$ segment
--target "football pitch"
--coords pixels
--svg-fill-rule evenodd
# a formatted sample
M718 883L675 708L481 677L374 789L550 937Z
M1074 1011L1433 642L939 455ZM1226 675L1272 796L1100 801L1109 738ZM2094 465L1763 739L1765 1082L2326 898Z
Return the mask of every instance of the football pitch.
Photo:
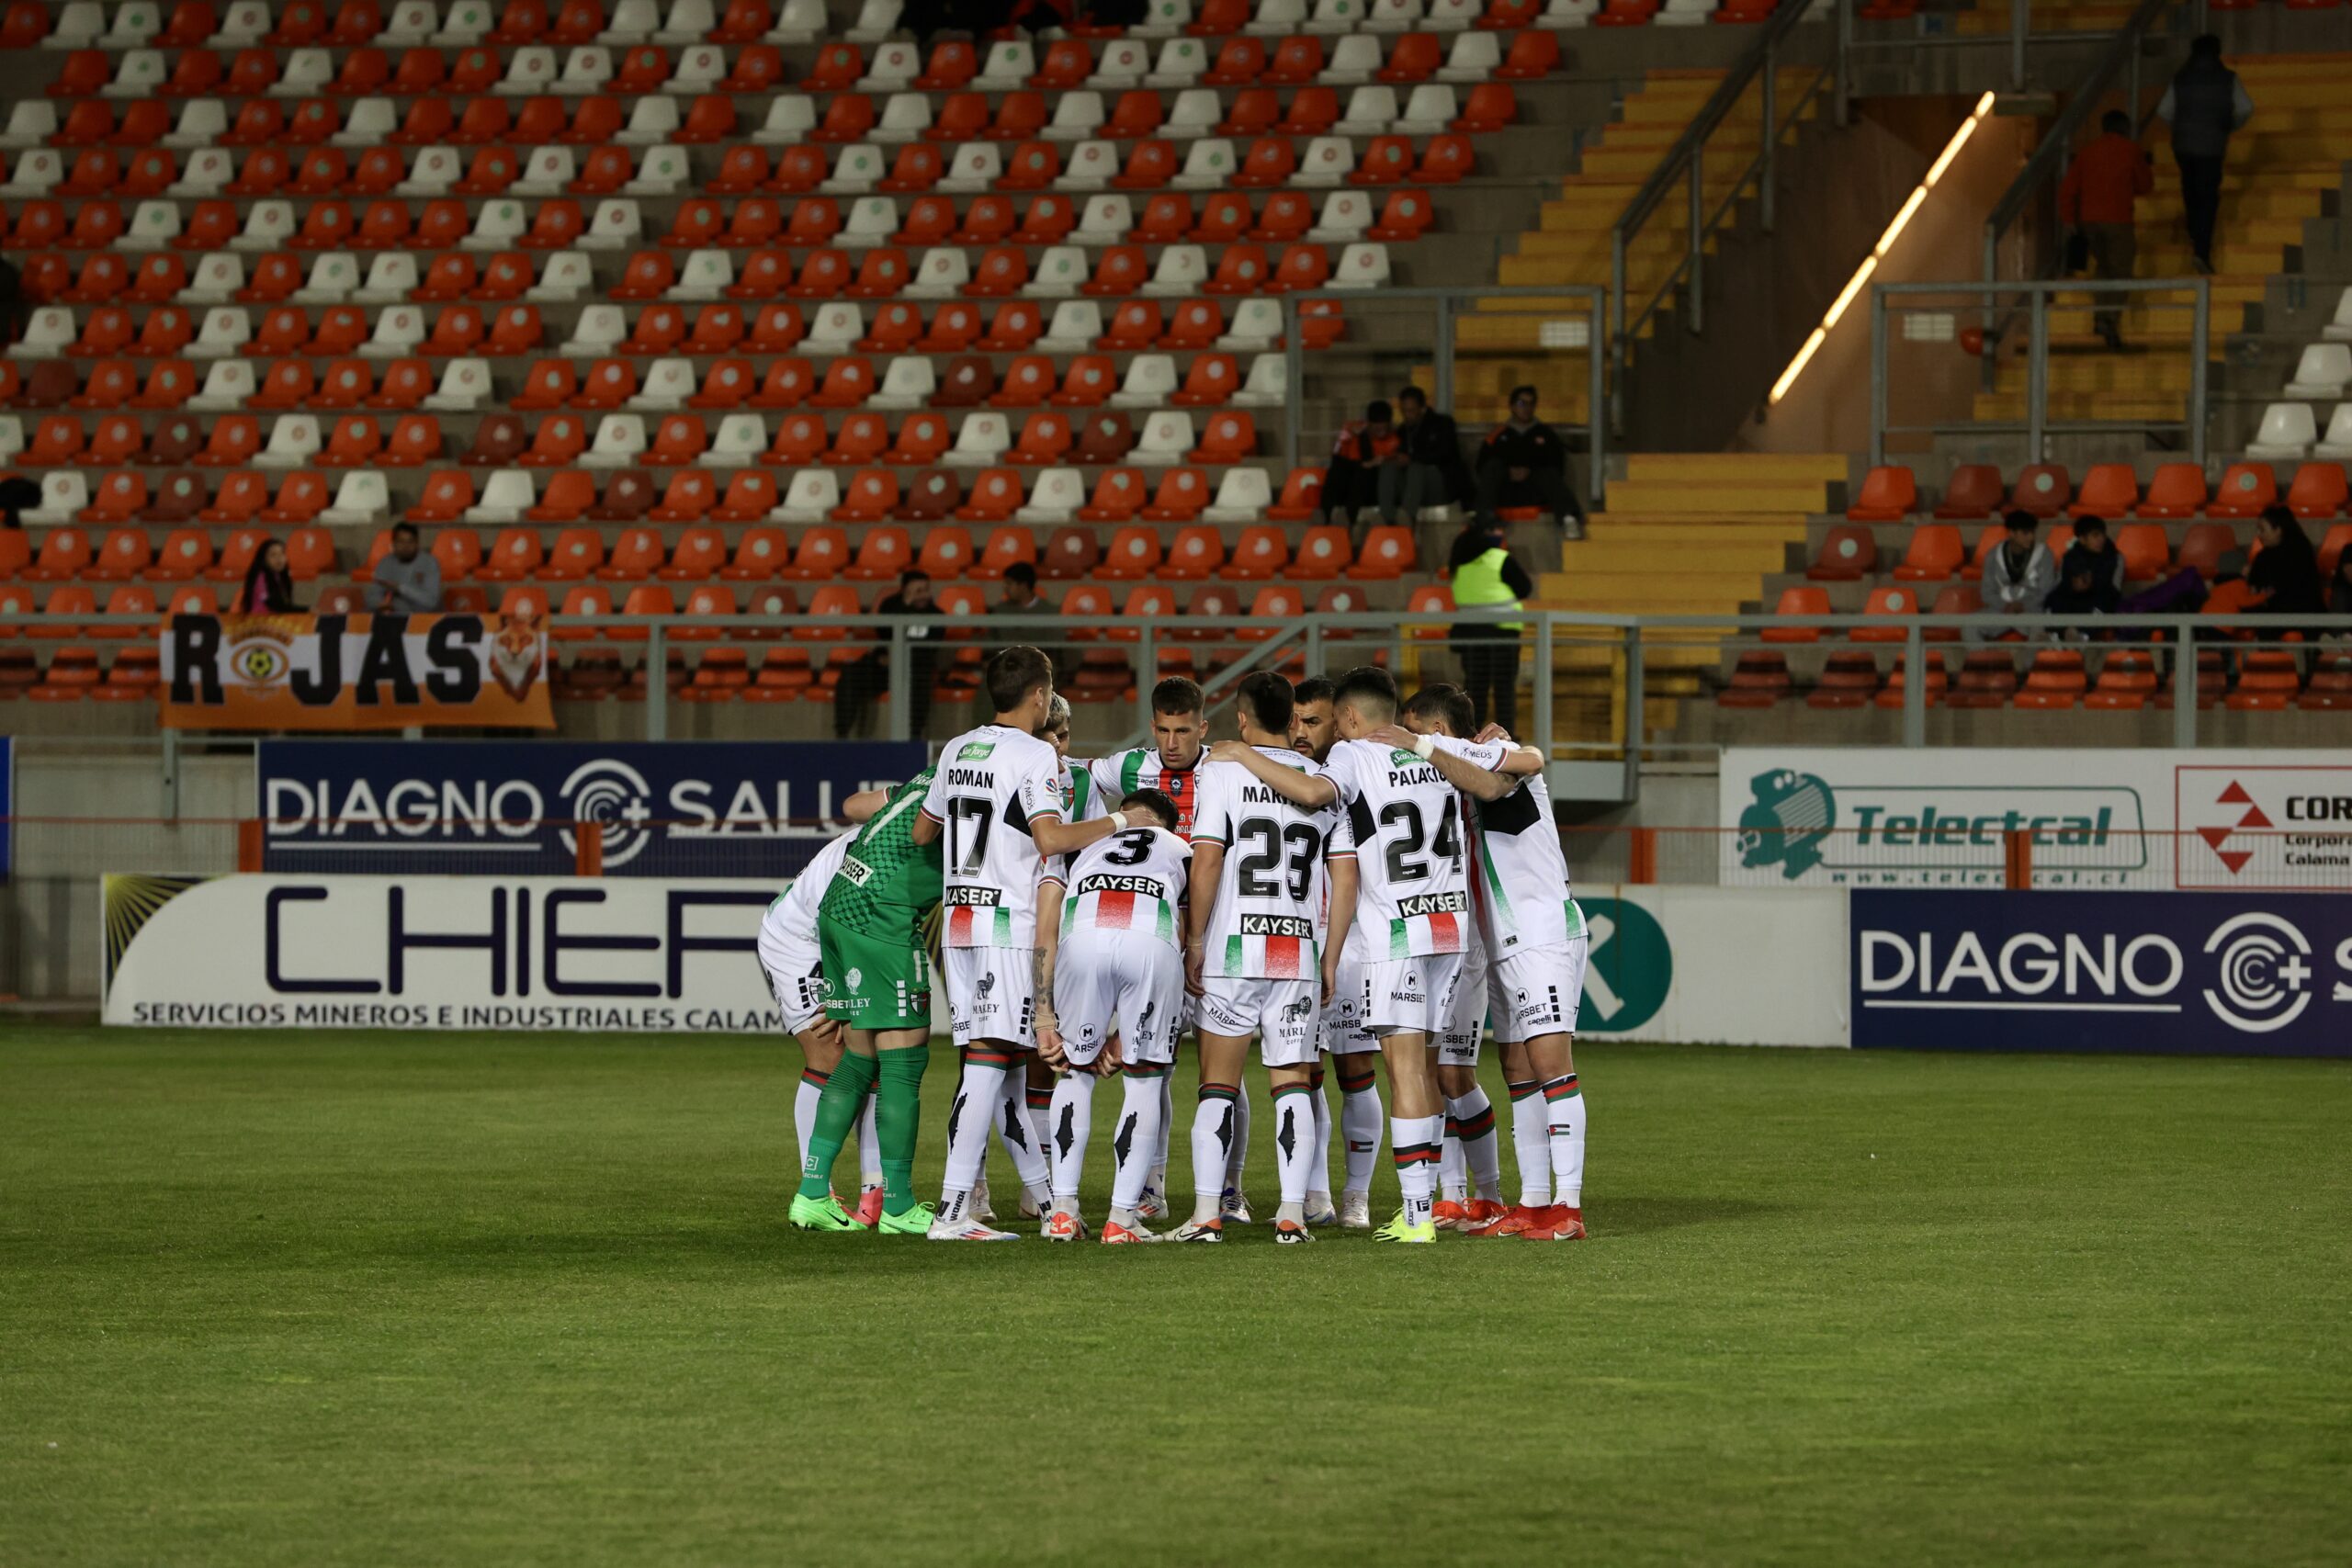
M788 1231L794 1048L739 1038L164 1034L19 1025L0 1030L0 1564L1681 1562L2341 1562L2352 1520L2352 1073L2337 1064L1807 1053L1586 1043L1577 1055L1592 1118L1588 1243L1379 1247L1360 1233L1279 1249L1259 1225L1220 1247L963 1247ZM934 1051L919 1186L935 1185L953 1056ZM1098 1092L1091 1221L1102 1213L1114 1089ZM1273 1202L1270 1118L1261 1109L1250 1190L1262 1215ZM990 1160L1001 1208L1014 1187L1001 1151Z

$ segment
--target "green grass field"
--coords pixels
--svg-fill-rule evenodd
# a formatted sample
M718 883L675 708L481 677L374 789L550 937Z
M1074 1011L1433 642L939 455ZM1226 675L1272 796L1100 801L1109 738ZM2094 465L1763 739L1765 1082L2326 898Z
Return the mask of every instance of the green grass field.
M768 1042L414 1035L227 1036L0 1029L0 1564L614 1563L1921 1562L2342 1563L2352 1522L2351 1072L2323 1063L1945 1057L1589 1045L1579 1054L1593 1123L1586 1245L1468 1241L1393 1251L1355 1235L1281 1250L1260 1229L1222 1248L965 1247L788 1232L793 1053ZM933 1182L950 1076L941 1056L926 1127ZM1253 1193L1273 1196L1262 1116Z

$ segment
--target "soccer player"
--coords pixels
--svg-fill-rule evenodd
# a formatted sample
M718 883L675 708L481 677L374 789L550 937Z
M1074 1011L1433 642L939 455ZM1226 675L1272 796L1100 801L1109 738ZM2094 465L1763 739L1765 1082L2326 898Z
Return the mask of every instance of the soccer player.
M1469 1234L1546 1240L1582 1240L1581 1186L1586 1156L1587 1112L1572 1060L1572 1038L1587 962L1589 935L1573 896L1542 769L1541 752L1514 747L1498 764L1489 761L1490 748L1453 738L1472 722L1465 695L1450 686L1419 694L1407 709L1408 730L1385 730L1374 739L1430 745L1430 761L1447 779L1476 801L1475 833L1478 920L1489 957L1487 1000L1510 1092L1522 1190L1520 1204Z
M1153 744L1112 754L1090 764L1094 786L1105 799L1118 799L1138 788L1157 788L1175 803L1179 814L1178 833L1190 839L1197 796L1197 774L1205 736L1205 696L1197 683L1181 676L1159 680L1151 694ZM1250 1224L1250 1213L1240 1187L1249 1138L1250 1109L1246 1097L1236 1097L1235 1135L1225 1178L1224 1216L1236 1224ZM1148 1219L1166 1213L1166 1175L1172 1115L1172 1100L1164 1103L1161 1127L1143 1212ZM1188 993L1183 1027L1193 1028L1193 999Z
M1280 1190L1274 1240L1283 1245L1311 1241L1306 1207L1316 1154L1311 1078L1319 1058L1322 972L1317 929L1326 900L1324 867L1339 819L1336 806L1307 811L1293 805L1232 762L1212 761L1202 769L1195 817L1185 964L1188 985L1196 992L1202 1085L1192 1133L1196 1202L1192 1219L1170 1235L1177 1241L1218 1242L1223 1233L1221 1175L1225 1170L1246 1053L1253 1036L1259 1040L1272 1086ZM1294 699L1289 681L1263 671L1245 677L1235 688L1240 743L1276 765L1308 773L1320 770L1288 744Z
M840 1061L845 1043L841 1027L824 1010L825 989L818 935L819 907L858 829L854 828L831 840L796 876L787 891L774 900L764 915L757 939L759 961L786 1032L794 1036L804 1052L804 1066L796 1096L794 1120L803 1171L808 1166L822 1089ZM862 1190L855 1215L861 1224L871 1227L882 1213L882 1185L872 1101L868 1099L859 1118ZM854 811L862 802L888 800L882 792L862 792L846 802L844 814L863 824L874 810Z
M995 719L946 743L912 832L918 844L944 839L944 953L954 1039L964 1054L963 1072L950 1116L947 1160L941 1206L928 1235L939 1241L1015 1239L981 1223L970 1201L990 1127L1000 1123L1028 1196L1042 1209L1050 1202L1050 1176L1043 1152L1027 1134L1023 1079L1009 1077L1007 1067L1033 1048L1037 995L1035 897L1044 856L1069 854L1149 817L1140 807L1086 823L1066 823L1059 784L1061 763L1051 746L1037 738L1050 713L1052 665L1038 649L1016 645L993 654L983 673Z
M1427 759L1427 740L1409 750L1376 744L1366 738L1396 722L1398 696L1392 678L1375 666L1350 671L1339 682L1335 705L1340 736L1319 777L1274 760L1240 742L1222 742L1211 751L1215 760L1240 761L1283 797L1309 809L1341 804L1351 820L1359 886L1354 920L1365 928L1362 1022L1377 1039L1391 1078L1391 1149L1404 1200L1398 1214L1374 1235L1385 1242L1433 1243L1433 1186L1443 1122L1427 1055L1430 1039L1441 1030L1459 976L1469 914L1464 855L1455 790ZM1501 756L1500 748L1487 747L1489 766Z
M1066 1070L1053 1093L1053 1206L1041 1232L1050 1241L1083 1239L1078 1194L1090 1133L1094 1076L1124 1070L1126 1092L1114 1146L1116 1158L1111 1210L1101 1238L1108 1245L1161 1240L1145 1227L1138 1212L1160 1111L1162 1083L1172 1066L1184 989L1179 924L1192 849L1173 829L1178 817L1173 802L1157 790L1138 790L1123 798L1123 810L1145 814L1146 825L1124 828L1071 856L1067 868L1050 864L1039 890L1041 991L1037 1032L1040 1056Z
M919 1130L921 1084L928 1063L932 983L927 929L942 898L941 852L915 835L933 773L924 769L876 805L868 793L853 797L849 807L873 811L847 846L818 907L817 930L828 1014L845 1031L845 1049L823 1089L790 1222L801 1228L834 1231L872 1227L886 1235L927 1235L934 1214L913 1198L912 1171ZM883 1191L879 1213L872 1221L847 1214L829 1194L825 1178L868 1090L877 1085L875 1116Z
M1321 1020L1322 1053L1332 1057L1342 1095L1340 1126L1344 1148L1344 1183L1335 1215L1341 1228L1370 1229L1368 1185L1377 1158L1384 1116L1374 1068L1378 1044L1357 1025L1357 1003L1361 995L1360 942L1351 923L1357 890L1351 842L1343 815L1330 865L1325 923L1337 929L1317 931L1324 947L1325 979ZM1301 753L1321 763L1338 738L1333 706L1336 686L1319 675L1295 684L1291 745ZM1332 1119L1319 1061L1311 1079L1322 1166L1307 1201L1311 1224L1333 1213L1329 1168Z

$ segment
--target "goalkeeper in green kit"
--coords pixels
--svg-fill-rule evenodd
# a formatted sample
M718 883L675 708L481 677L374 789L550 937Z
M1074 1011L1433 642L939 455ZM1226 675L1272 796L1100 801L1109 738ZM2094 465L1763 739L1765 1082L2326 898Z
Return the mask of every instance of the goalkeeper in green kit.
M911 1178L932 1022L930 936L942 897L942 842L916 843L910 834L933 773L927 768L898 788L852 840L816 917L821 969L827 987L826 1010L845 1031L845 1053L822 1090L801 1181L788 1217L797 1229L857 1232L867 1227L831 1195L829 1178L835 1158L857 1124L865 1093L876 1085L876 1128L885 1187L883 1212L876 1227L884 1234L923 1235L932 1224L933 1210L914 1201Z

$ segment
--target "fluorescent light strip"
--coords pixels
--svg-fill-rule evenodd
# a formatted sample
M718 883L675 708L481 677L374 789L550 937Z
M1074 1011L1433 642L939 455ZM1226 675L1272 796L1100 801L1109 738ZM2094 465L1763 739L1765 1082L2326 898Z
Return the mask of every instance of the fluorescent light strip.
M1888 225L1871 253L1862 260L1849 281L1771 389L1767 402L1774 405L1781 400L1870 278L1983 119L1992 112L1996 94L1986 90L1953 134L1945 148Z

